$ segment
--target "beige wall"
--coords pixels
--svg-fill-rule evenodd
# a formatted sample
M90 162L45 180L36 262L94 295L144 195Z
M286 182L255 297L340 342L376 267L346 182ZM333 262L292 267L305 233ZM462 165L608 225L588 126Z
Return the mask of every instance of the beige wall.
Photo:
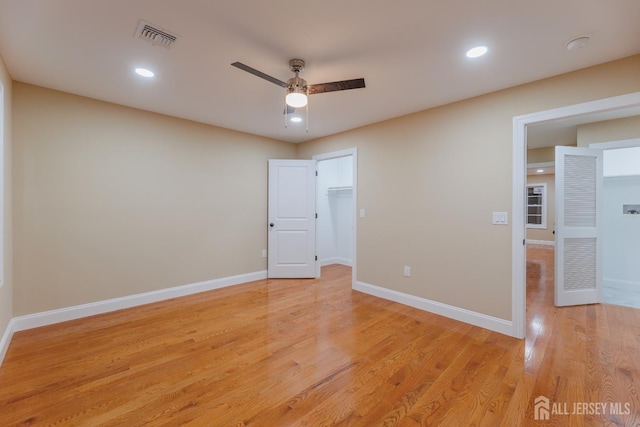
M14 82L14 123L15 261L14 316L44 311L266 269L266 260L261 257L261 250L266 247L266 196L267 158L296 158L296 145L124 107L25 84Z
M587 147L592 143L596 143L631 139L640 138L640 116L635 116L627 118L611 120L586 124L578 126L577 130L578 142L578 146Z
M547 191L547 229L526 228L526 237L528 240L549 241L555 241L555 236L553 233L555 226L555 174L545 174L543 175L531 175L527 176L527 183L535 184L540 183L546 183Z
M301 158L349 147L358 147L358 208L366 208L366 217L358 219L357 280L504 319L511 319L511 227L491 225L492 211L511 211L512 175L512 120L514 116L634 92L640 90L640 55L391 120L302 144L299 151ZM408 279L402 276L402 265L412 266L412 277Z
M555 162L555 147L553 146L551 147L546 147L535 149L527 149L527 163L536 163Z
M11 179L12 137L11 127L12 117L12 81L9 75L2 58L0 58L0 81L3 87L3 91L4 115L3 119L4 135L4 161L3 165L4 191L3 209L4 215L4 246L3 250L4 258L4 283L0 288L0 338L2 337L13 315L12 293L13 289L12 264L12 195L11 191L12 183Z
M299 145L294 145L150 113L19 83L13 86L14 202L14 316L265 269L260 252L266 245L266 158L304 157L348 147L359 147L359 206L368 214L358 222L358 280L505 319L511 319L511 226L491 226L491 211L511 211L512 116L628 93L640 90L640 56L636 56L399 118ZM402 278L402 265L412 265L412 278Z

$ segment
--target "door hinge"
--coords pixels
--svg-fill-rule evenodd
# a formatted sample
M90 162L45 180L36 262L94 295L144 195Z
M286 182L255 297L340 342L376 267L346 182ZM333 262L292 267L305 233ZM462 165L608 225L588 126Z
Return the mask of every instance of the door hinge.
M317 219L318 219L318 215L316 212L315 217Z
M317 254L315 257L315 261L319 260L318 259Z
M526 246L526 239L523 239L523 246Z
M315 174L316 178L318 176L318 172L316 169Z

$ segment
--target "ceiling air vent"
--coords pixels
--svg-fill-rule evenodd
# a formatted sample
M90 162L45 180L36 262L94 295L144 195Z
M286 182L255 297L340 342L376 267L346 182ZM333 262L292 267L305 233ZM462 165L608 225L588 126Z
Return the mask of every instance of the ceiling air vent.
M177 36L144 21L141 20L136 32L136 36L142 39L152 43L154 45L158 45L167 48L167 49L173 46L177 39Z

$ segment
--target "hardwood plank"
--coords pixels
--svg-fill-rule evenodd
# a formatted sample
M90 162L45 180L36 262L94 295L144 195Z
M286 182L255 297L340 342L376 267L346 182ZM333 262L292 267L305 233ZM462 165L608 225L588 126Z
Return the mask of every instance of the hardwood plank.
M319 280L264 280L16 333L0 371L0 426L31 425L75 425L136 426L177 425L208 426L339 425L372 426L462 425L513 426L539 425L534 418L534 399L543 394L553 403L569 405L600 402L620 409L602 414L552 414L546 425L606 426L640 426L640 310L604 304L561 308L553 307L553 248L528 248L527 301L527 339L519 340L351 290L351 269L341 266L326 266Z

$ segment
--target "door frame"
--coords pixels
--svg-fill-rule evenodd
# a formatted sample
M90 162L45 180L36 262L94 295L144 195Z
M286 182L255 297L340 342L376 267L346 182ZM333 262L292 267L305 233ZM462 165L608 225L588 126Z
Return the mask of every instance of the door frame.
M525 208L527 155L526 150L527 146L526 131L528 125L550 122L563 119L580 117L596 113L603 113L630 108L640 108L640 91L629 94L592 101L513 117L513 139L512 214L512 336L519 338L525 338L526 324L526 249L524 244L526 236Z
M354 147L337 151L313 155L312 158L316 162L338 158L351 156L352 158L353 187L352 194L353 203L352 212L352 288L356 283L357 273L357 199L357 187L358 189L357 180L358 175L357 166L357 148ZM320 266L318 262L317 269L317 277L320 277ZM316 247L318 244L318 239L316 235ZM316 191L316 198L318 193Z

